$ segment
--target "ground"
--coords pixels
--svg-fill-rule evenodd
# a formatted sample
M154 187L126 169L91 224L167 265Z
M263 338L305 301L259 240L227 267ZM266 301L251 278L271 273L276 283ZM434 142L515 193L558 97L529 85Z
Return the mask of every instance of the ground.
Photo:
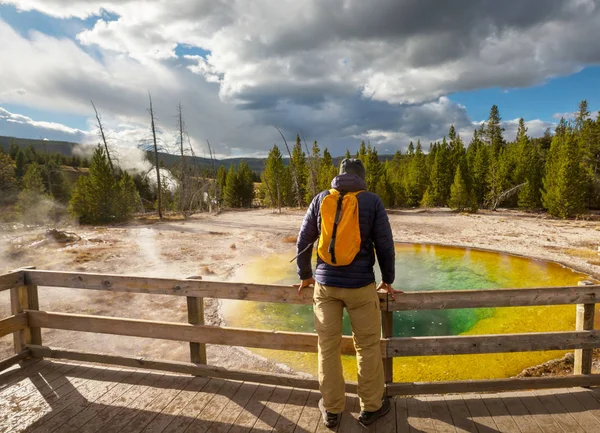
M287 209L280 214L267 210L229 211L216 215L199 215L187 220L173 218L162 222L152 219L139 219L130 224L106 227L70 226L59 228L73 234L66 237L48 235L46 228L6 224L0 227L0 273L19 267L31 265L41 269L171 277L201 276L210 280L239 280L244 276L237 271L254 258L272 253L294 254L294 244L304 211ZM446 210L407 210L390 212L391 224L396 242L431 243L482 248L558 262L600 279L600 223L592 220L561 221L539 214L527 214L514 211L482 212L473 215L452 213ZM178 297L123 294L50 288L41 288L40 293L40 308L47 310L181 322L187 319L185 300ZM54 346L184 361L188 361L189 351L186 343L49 330L43 332L44 343ZM209 346L209 363L227 367L288 371L286 367L251 355L243 349L217 346ZM221 325L217 302L207 300L207 323ZM3 291L0 295L0 318L11 314L8 293ZM0 342L0 359L12 351L12 338L4 337Z

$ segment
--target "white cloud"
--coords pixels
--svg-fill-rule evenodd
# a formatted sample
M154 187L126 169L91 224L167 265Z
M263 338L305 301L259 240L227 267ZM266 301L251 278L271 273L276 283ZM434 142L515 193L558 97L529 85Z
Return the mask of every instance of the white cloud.
M15 136L56 140L73 141L78 142L88 140L91 135L89 132L69 127L59 123L34 120L28 117L18 114L12 113L0 106L0 135L11 136Z
M585 66L600 63L600 45L588 42L600 39L600 9L596 0L545 0L542 8L536 2L461 0L461 6L437 0L404 1L390 0L271 1L181 0L0 0L24 10L36 10L57 18L100 16L94 27L79 34L76 41L55 38L35 33L24 39L0 20L0 65L0 100L67 112L89 112L89 98L117 125L123 123L144 129L147 89L155 96L162 126L171 125L175 105L182 99L187 110L189 131L196 144L209 137L221 154L263 152L279 138L271 124L280 125L289 136L299 131L328 145L336 154L353 145L358 137L371 137L373 141L391 148L405 146L409 139L435 140L447 132L449 124L468 129L473 125L464 108L444 98L450 93L490 87L509 89L542 83L552 77L570 74ZM208 55L188 55L177 60L174 49L179 43L203 49ZM102 9L117 15L118 19L102 18ZM126 141L133 133L126 128L120 133ZM100 60L85 51L100 52ZM531 131L543 127L532 123Z

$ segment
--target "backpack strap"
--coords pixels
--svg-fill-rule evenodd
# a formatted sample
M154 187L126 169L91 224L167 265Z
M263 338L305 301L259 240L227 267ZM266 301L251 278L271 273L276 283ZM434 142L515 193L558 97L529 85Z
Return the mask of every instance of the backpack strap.
M345 192L341 192L338 199L337 204L336 212L334 220L334 224L332 232L332 236L328 250L331 256L331 260L333 264L336 264L335 250L335 246L337 234L338 225L340 221L342 208L343 200L346 194Z

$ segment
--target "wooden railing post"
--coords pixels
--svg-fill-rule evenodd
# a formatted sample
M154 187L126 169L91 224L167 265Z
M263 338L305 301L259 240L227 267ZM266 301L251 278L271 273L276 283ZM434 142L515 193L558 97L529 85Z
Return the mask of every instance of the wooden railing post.
M576 331L589 330L593 330L594 326L595 304L577 304L576 323ZM592 368L593 349L576 349L574 352L574 374L578 375L587 374L591 374Z
M11 311L13 315L21 313L25 310L39 310L39 303L37 285L28 284L25 280L25 284L12 288L10 292L11 304ZM39 327L28 327L18 331L13 334L14 338L14 349L15 353L19 353L23 351L25 345L29 344L42 345L41 330ZM35 269L34 266L19 268L22 269Z
M187 297L188 321L191 324L197 324L204 325L204 307L203 298L199 297ZM190 353L191 363L207 364L206 345L201 343L190 342Z
M389 338L393 337L393 311L388 311L388 308L390 295L388 294L386 297L385 309L381 311L382 333L382 338ZM393 383L393 366L394 358L388 356L387 347L383 354L383 358L384 380L386 385Z
M14 315L21 313L26 309L28 309L28 292L26 286L19 286L10 289L11 313ZM27 328L19 330L13 333L14 345L14 352L18 354L24 350L25 345L31 343L31 334L30 329L28 326Z
M39 310L39 305L38 286L26 281L28 304L28 310ZM37 327L30 327L30 332L31 344L36 345L42 345L41 328ZM22 269L36 269L35 266L31 266Z

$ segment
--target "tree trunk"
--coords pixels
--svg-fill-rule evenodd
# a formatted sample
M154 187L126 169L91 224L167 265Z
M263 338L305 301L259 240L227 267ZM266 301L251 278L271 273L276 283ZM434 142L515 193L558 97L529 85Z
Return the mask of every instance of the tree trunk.
M104 146L107 157L113 176L115 176L115 172L113 164L107 143L106 137L104 131L99 114L93 102L94 101L90 101L94 109L100 133Z
M162 193L160 173L159 167L158 148L156 134L155 121L154 114L151 97L149 92L149 100L150 106L149 111L151 119L151 127L153 139L153 143L155 160L155 165L157 180L157 189L158 211L159 219L163 220L162 207Z

